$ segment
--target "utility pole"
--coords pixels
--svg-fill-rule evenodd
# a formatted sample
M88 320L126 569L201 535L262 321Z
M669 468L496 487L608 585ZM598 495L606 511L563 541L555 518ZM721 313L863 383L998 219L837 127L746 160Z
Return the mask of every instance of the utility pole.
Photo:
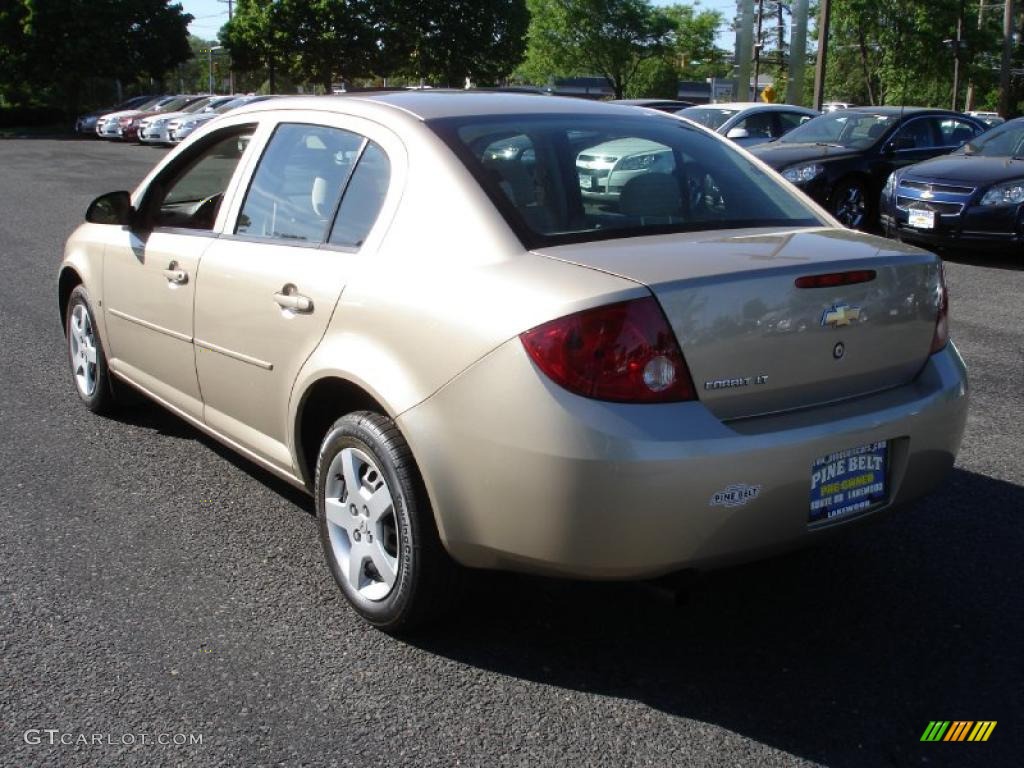
M787 86L786 103L793 104L803 104L803 87L806 59L806 46L808 19L808 0L794 0L792 12L793 25L791 36L789 75Z
M785 70L785 51L784 7L782 0L776 0L777 23L776 30L776 34L778 50L778 71L780 76L784 74Z
M740 0L740 13L736 53L737 75L737 91L735 97L737 101L750 101L750 66L752 54L753 19L754 13L753 0Z
M757 102L758 96L758 87L760 72L760 58L763 45L763 28L764 0L758 0L756 34L754 45L754 63L753 86L753 100Z
M963 32L965 8L965 0L960 0L960 7L957 22L956 36L953 42L954 48L954 72L953 81L952 104L951 109L957 112L958 95L960 80L961 56L961 50L963 38Z
M233 69L233 63L229 61L229 94L234 94L235 92L234 74ZM218 0L218 2L227 4L228 10L229 24L233 18L233 4L234 0Z
M831 0L821 0L821 5L819 17L819 34L814 88L813 107L818 111L822 110L826 68L827 49L829 40L829 32L831 5Z
M1005 0L1003 26L1003 41L999 96L999 112L1005 118L1009 117L1012 110L1011 99L1011 64L1013 40L1013 0Z

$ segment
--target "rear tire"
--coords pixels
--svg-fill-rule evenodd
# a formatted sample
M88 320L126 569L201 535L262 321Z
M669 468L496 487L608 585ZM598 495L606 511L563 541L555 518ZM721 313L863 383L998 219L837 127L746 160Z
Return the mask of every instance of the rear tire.
M450 558L440 541L427 494L409 447L392 420L375 412L359 411L340 418L332 426L321 445L316 469L315 492L320 538L331 574L349 603L369 623L389 633L407 632L441 616L451 604L459 578L459 568Z

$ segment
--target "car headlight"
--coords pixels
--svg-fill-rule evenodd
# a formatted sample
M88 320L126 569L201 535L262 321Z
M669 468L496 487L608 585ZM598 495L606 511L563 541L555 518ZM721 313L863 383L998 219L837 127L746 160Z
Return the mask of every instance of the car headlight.
M897 182L897 176L896 172L891 172L887 178L881 192L881 196L883 199L887 199L891 197L895 189Z
M986 206L1015 205L1024 203L1024 180L1019 180L996 185L990 188L984 195L981 200L981 205Z
M788 181L795 183L804 183L812 180L824 172L824 166L817 163L808 163L805 164L793 166L782 171L782 176Z
M638 155L622 159L618 164L615 170L622 171L629 171L642 170L652 167L657 157L651 153L646 155Z

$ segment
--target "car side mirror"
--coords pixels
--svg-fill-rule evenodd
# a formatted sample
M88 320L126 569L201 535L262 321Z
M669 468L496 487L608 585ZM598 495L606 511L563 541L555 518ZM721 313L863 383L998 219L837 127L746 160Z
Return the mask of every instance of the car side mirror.
M734 127L729 130L725 136L729 139L744 139L749 138L750 135L748 130L740 127Z
M134 211L131 204L130 192L124 191L118 191L102 195L94 200L88 207L85 218L90 223L127 226L131 224Z

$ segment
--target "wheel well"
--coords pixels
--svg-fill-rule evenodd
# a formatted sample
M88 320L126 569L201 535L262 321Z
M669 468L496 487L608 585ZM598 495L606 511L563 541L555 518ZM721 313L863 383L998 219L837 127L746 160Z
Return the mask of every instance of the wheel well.
M62 328L66 328L66 313L70 299L70 295L74 288L83 282L81 278L74 269L67 267L61 271L59 277L58 292L60 317Z
M296 421L296 451L303 480L310 489L314 486L317 459L321 443L333 423L339 418L354 411L366 410L388 415L380 403L359 386L343 379L331 377L318 380L303 395Z

